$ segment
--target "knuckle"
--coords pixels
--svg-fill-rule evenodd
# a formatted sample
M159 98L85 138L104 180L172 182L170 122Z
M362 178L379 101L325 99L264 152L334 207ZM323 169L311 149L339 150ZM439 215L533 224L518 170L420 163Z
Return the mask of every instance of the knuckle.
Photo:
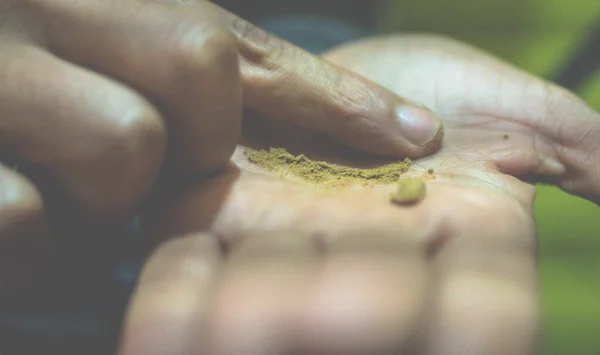
M579 134L577 130L580 128L576 123L581 121L581 114L586 112L581 108L585 107L585 103L572 92L553 83L545 81L541 85L541 99L538 104L542 106L538 110L541 114L540 120L543 125L543 129L544 133L549 134L552 138L557 139L560 143L569 145L581 143L577 141Z
M298 51L296 47L287 45L284 41L268 32L263 30L247 21L232 14L228 19L229 28L239 40L241 44L244 57L249 60L255 63L259 63L267 67L274 65L277 59L287 54L291 57L295 57Z
M172 76L176 83L173 84L178 84L182 81L196 80L200 76L202 77L218 68L236 68L238 63L238 56L236 43L232 35L227 31L217 28L208 28L204 25L192 25L183 32L179 37L171 51L170 56L170 60L174 69ZM195 85L198 83L191 83Z
M108 153L111 158L115 158L110 150L117 150L122 159L126 160L129 166L131 162L152 158L151 152L164 149L166 137L165 129L162 121L158 113L153 109L139 105L132 105L126 111L119 115L111 123L107 133L105 148L107 148L103 153Z
M10 178L1 178L0 183L0 221L0 229L10 228L11 229L16 226L26 225L40 218L43 214L43 205L41 197L34 187L24 180Z
M117 139L125 144L128 148L133 147L132 152L138 152L148 146L157 145L163 145L165 133L164 127L161 119L156 111L142 105L137 105L137 107L119 118L115 125L114 135Z
M375 135L380 137L382 122L377 117L373 115L373 109L379 109L382 105L376 99L370 88L363 83L347 74L342 72L328 73L328 83L335 83L330 86L335 88L335 94L330 96L337 98L331 108L330 116L338 118L338 125L346 132L354 132L364 138L371 138Z
M557 87L553 84L549 82L543 82L541 86L542 98L541 102L540 102L542 106L540 111L543 115L542 119L546 119L552 127L554 123L558 123L562 124L562 122L556 122L557 120L561 121L563 117L557 116L556 112L556 108L564 101L566 97L566 93L561 90L557 90ZM561 132L557 130L558 131L552 132L555 136L560 136Z
M321 80L325 80L326 84L335 90L336 104L335 108L339 110L338 114L349 122L362 119L369 116L368 114L370 110L383 106L382 102L378 102L378 93L374 92L373 88L356 77L342 70L331 70L321 69L322 76Z
M87 165L92 164L92 169L99 171L99 175L95 176L96 184L104 188L84 189L84 194L92 194L84 197L85 202L90 205L103 208L107 208L114 212L119 213L138 201L154 181L162 162L166 143L166 132L161 117L150 105L142 104L138 101L124 100L124 109L115 111L105 118L102 130L97 130L94 144L97 146L78 158L88 161ZM84 183L89 185L89 180Z

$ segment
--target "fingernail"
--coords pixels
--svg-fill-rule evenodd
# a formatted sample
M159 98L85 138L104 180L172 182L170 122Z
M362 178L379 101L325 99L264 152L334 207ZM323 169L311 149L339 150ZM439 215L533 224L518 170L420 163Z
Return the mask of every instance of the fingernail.
M433 112L427 108L405 104L400 104L396 110L396 115L402 132L406 138L416 145L421 146L428 144L435 138L441 126L441 122Z
M566 167L558 160L555 158L550 157L546 158L542 165L540 169L541 170L539 173L551 175L563 175L566 171Z

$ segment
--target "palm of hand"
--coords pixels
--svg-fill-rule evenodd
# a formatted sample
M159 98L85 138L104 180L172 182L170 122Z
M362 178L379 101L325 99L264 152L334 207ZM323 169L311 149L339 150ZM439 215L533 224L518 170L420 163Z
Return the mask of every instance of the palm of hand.
M216 235L229 256L224 264L206 256L194 240L204 240L202 236L176 239L162 248L150 260L140 285L152 284L160 274L171 286L156 294L157 300L185 295L184 290L196 296L200 289L211 295L201 309L211 309L207 322L223 347L244 342L236 336L258 328L270 335L282 329L297 329L291 334L267 338L279 344L299 335L305 346L313 341L340 351L374 351L374 346L425 346L429 353L532 353L538 316L535 277L535 225L533 217L534 187L510 175L539 175L561 173L561 167L552 162L553 150L531 122L549 112L545 105L545 85L479 53L448 42L426 38L411 38L361 43L330 53L327 57L432 108L445 122L445 135L442 150L427 158L418 160L408 174L420 175L433 168L436 178L428 181L426 198L416 205L399 207L389 203L388 195L393 186L323 195L292 179L276 178L247 160L240 146L227 173L200 184L173 188L157 198L142 225L161 242L161 235L183 235L205 229ZM282 146L315 158L359 166L363 159L318 136L293 127L274 125L272 121L255 118L246 120L244 145L253 147ZM152 319L158 344L170 344L181 337L174 332L164 334L160 325L175 314L140 305L130 315ZM220 271L217 284L189 268L194 264ZM406 244L433 252L414 259L405 250ZM328 252L326 259L307 259L307 254ZM142 300L153 295L138 292ZM239 258L245 256L259 254L260 258ZM333 308L339 298L346 300ZM419 322L424 315L430 323Z
M445 134L442 150L432 156L416 161L410 174L420 175L432 168L437 178L429 181L427 197L417 207L403 208L390 205L387 196L394 186L366 192L347 192L335 197L319 195L302 186L270 177L246 159L239 148L232 160L236 165L228 176L185 191L161 203L160 214L173 222L163 228L180 233L212 226L212 231L228 240L235 240L249 234L280 232L303 230L308 233L335 239L339 236L359 230L373 232L390 230L430 243L461 236L497 240L509 239L531 245L535 231L532 213L535 188L510 175L550 175L560 173L562 168L556 165L551 147L528 122L548 112L545 105L546 86L540 82L474 50L432 38L409 38L373 41L344 48L329 54L329 59L383 84L402 95L423 103L434 110L444 120ZM326 160L338 161L348 155L321 138L292 127L275 126L269 121L254 120L245 131L246 146L282 146ZM210 203L215 204L220 208L207 210Z

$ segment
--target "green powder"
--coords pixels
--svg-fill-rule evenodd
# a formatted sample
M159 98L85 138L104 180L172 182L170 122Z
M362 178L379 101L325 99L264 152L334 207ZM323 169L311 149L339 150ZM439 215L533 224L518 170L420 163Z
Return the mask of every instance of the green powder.
M368 186L397 183L403 173L408 171L412 163L408 157L402 161L370 169L356 168L332 164L322 161L311 160L302 154L294 155L282 148L271 148L267 151L247 149L245 153L249 161L270 172L282 177L295 177L307 183L335 188L343 188L357 185Z

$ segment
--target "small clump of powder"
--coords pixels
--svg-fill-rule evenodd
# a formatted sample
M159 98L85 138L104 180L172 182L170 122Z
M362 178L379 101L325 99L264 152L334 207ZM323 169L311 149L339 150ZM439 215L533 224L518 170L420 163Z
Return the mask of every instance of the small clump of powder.
M406 179L398 183L396 191L390 195L390 202L398 204L412 204L416 203L420 201L425 197L426 191L426 186L425 181L421 178L409 178L411 179Z

